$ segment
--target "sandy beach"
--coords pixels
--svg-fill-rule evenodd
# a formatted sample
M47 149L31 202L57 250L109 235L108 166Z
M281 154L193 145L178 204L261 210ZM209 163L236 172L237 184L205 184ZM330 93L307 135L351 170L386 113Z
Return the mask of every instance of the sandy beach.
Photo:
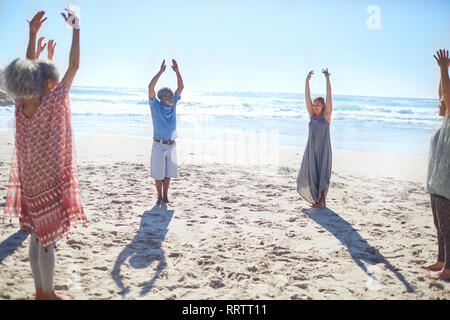
M154 183L149 175L151 138L146 138L75 134L78 166L83 204L89 221L87 228L77 228L70 235L70 240L58 242L55 287L64 298L88 299L450 299L450 283L427 278L432 272L421 270L420 265L435 262L437 250L436 232L425 186L427 155L395 155L333 150L333 170L326 208L312 210L296 191L295 182L304 147L265 149L252 161L240 161L244 155L255 156L246 144L223 145L183 139L178 140L179 177L172 182L170 195L173 203L166 208L155 207ZM29 238L20 229L17 221L0 227L0 299L34 299L34 288L28 257ZM13 139L11 131L3 130L0 134L0 210L3 210L9 173ZM227 147L235 151L234 156L228 157Z

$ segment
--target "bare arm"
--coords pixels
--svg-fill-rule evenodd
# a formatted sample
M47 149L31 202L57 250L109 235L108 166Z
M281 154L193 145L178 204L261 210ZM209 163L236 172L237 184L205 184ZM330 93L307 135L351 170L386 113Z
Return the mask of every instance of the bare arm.
M56 41L55 43L54 40L49 40L47 49L48 51L48 59L51 60L52 60L54 54L54 50L56 45Z
M46 46L48 45L46 44L45 43L42 47L42 42L44 38L45 37L40 37L38 41L36 52L35 59L39 59L40 53L41 55L42 51L44 51Z
M328 69L325 69L321 72L323 72L326 78L326 100L324 112L324 117L329 123L331 119L332 109L332 95L330 79L329 78L331 74L328 71Z
M34 34L30 32L29 37L29 41L26 56L27 59L31 60L35 60L36 58L36 54L35 50L36 46L36 34Z
M166 69L165 60L163 60L159 72L154 76L149 84L148 88L149 94L149 98L154 100L155 94L156 96L155 91L154 89L159 78L165 70Z
M73 80L79 68L80 54L80 30L78 29L73 29L73 33L72 44L69 59L69 65L67 70L62 80L65 84L67 89L71 87Z
M181 94L184 88L184 86L182 78L180 74L178 66L176 61L173 58L172 63L173 63L172 68L176 74L177 78L177 91L179 96L181 97Z
M42 19L45 14L45 11L40 11L35 15L31 21L27 21L29 22L29 41L26 54L26 58L30 60L35 60L36 58L36 40L37 34L42 24L47 18Z
M448 114L450 114L450 81L449 77L448 68L442 68L441 66L441 74L442 96L443 96L447 111Z
M447 111L450 115L450 80L449 76L448 69L450 65L449 52L445 50L440 50L437 52L437 56L438 57L434 56L437 61L440 68L441 73L440 90L446 106Z
M305 90L305 98L307 110L311 118L313 115L313 106L312 101L310 95L310 89L309 82L312 75L313 75L313 71L310 71L306 79Z

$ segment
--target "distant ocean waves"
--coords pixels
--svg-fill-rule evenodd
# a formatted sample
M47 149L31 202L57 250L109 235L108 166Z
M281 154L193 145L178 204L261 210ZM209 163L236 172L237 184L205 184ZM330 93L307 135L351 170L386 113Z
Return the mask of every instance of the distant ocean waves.
M303 94L291 93L224 92L206 92L186 91L177 106L177 123L179 136L186 138L208 139L208 132L222 132L226 140L227 133L239 132L241 136L264 132L277 135L276 141L282 145L303 147L306 142L308 133L308 117L305 107ZM425 99L352 96L334 95L333 100L333 113L331 125L331 135L333 148L363 151L392 153L427 154L429 141L433 132L438 128L442 120L437 115L437 99ZM118 88L75 87L70 89L73 129L81 132L147 136L152 136L152 126L146 89ZM13 106L0 107L0 128L12 128L14 113Z

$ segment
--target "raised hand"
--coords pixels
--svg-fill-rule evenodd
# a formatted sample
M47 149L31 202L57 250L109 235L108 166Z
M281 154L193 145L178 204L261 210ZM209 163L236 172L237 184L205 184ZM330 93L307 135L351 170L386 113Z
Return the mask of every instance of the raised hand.
M35 34L38 32L42 24L47 18L41 19L44 17L45 13L45 11L40 11L33 17L31 21L27 20L29 23L30 33Z
M439 66L439 67L443 68L447 67L448 68L450 66L449 51L444 49L442 50L437 51L437 58L436 55L433 55L437 62Z
M183 81L179 71L178 65L175 59L172 59L172 68L175 73L176 73L177 79L177 91L179 96L181 96L182 90L183 92L184 86Z
M307 78L306 80L309 81L314 73L314 71L312 70L308 73Z
M44 37L40 37L38 41L36 53L36 59L38 59L40 55L47 45L48 44L44 44L42 47L42 42L44 39Z
M164 71L165 73L166 67L165 61L164 59L161 65L159 73L162 74Z
M330 78L328 77L332 74L330 72L329 74L328 68L324 68L326 69L322 69L322 73L324 74L326 78Z
M49 40L48 45L48 59L51 60L52 60L54 54L54 50L56 45L56 42L53 40Z
M175 59L173 59L172 62L172 68L175 73L179 73L179 70L178 65Z

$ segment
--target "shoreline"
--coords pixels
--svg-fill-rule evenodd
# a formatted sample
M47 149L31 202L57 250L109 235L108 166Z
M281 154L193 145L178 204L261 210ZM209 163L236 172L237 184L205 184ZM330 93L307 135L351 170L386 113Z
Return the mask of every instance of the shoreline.
M294 147L265 144L253 144L217 141L207 141L177 138L178 158L180 165L186 163L194 163L198 164L214 162L248 166L286 166L299 169L304 147ZM428 155L380 153L339 149L333 149L333 171L342 171L349 174L357 173L375 177L392 177L398 179L426 183L426 177L428 161ZM101 133L74 133L76 153L82 161L93 157L103 162L120 161L134 161L140 163L147 163L149 167L152 137L105 134ZM5 140L12 144L12 129L0 129L0 141ZM250 159L248 153L254 151L264 153L270 157L266 159L254 157ZM10 161L10 155L3 153L1 161ZM114 148L115 143L122 146L126 146L126 150ZM231 151L232 155L225 155L226 151ZM242 160L242 155L248 156Z

